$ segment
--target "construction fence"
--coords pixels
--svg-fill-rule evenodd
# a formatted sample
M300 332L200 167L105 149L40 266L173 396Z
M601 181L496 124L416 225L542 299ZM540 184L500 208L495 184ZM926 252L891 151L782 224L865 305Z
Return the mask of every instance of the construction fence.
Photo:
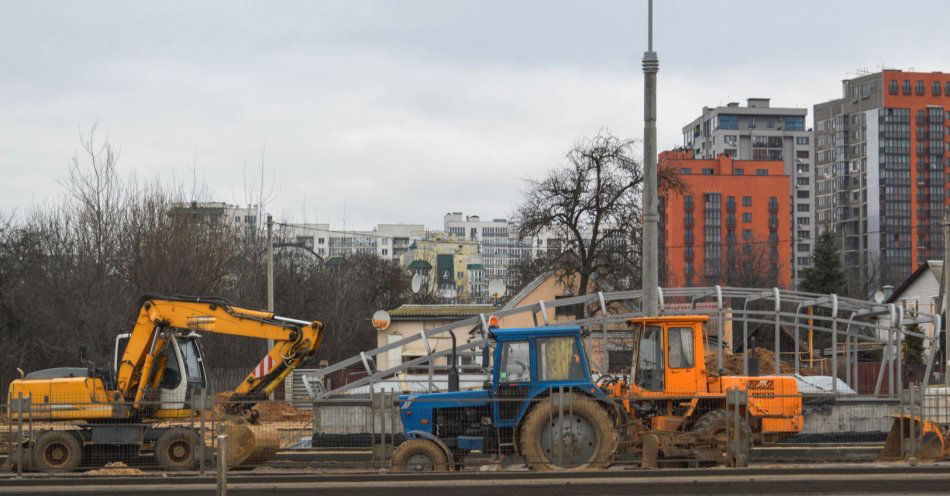
M880 460L926 462L943 459L945 436L950 425L950 388L913 386L896 398L790 394L734 389L712 401L694 401L689 394L660 396L633 404L598 399L588 391L563 386L538 394L515 390L496 392L469 389L450 401L421 394L403 395L396 391L375 391L365 395L344 395L315 401L307 408L297 408L284 401L257 401L254 420L229 415L223 398L199 393L173 417L145 421L119 417L133 404L35 401L30 397L8 399L3 405L0 439L3 470L12 475L45 471L98 475L141 475L162 470L214 474L223 456L228 467L331 471L526 470L730 466L797 462L804 463L870 462ZM136 411L160 408L170 411L167 404L143 402ZM228 449L219 456L218 438L224 433L228 438ZM88 420L90 411L109 411L99 420Z

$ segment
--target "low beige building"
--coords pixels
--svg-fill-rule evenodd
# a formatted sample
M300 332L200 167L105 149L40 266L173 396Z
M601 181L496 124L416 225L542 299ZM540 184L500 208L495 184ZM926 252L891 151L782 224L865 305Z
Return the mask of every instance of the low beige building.
M431 329L451 324L479 314L491 315L498 308L494 306L471 304L446 304L418 305L406 304L388 312L391 319L390 327L377 333L378 346L383 346ZM427 354L423 340L417 340L393 349L377 357L377 366L379 370L384 370ZM431 352L451 349L452 337L446 333L439 336L428 337L428 341ZM458 344L462 344L472 339L473 326L463 326L452 330ZM434 365L446 366L448 361L444 358L435 361Z

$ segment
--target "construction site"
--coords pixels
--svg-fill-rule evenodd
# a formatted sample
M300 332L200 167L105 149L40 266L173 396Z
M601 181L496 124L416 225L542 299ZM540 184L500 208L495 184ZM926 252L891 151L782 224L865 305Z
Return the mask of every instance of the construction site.
M2 419L5 488L21 490L69 481L106 491L158 477L172 489L183 484L259 484L282 473L305 484L309 476L401 481L406 473L456 473L491 481L501 474L570 473L577 477L653 477L657 474L761 474L816 470L888 474L896 470L940 471L949 466L950 389L939 343L918 329L942 326L938 315L904 315L900 307L825 295L719 286L710 288L660 288L661 315L642 317L639 291L604 293L547 301L470 318L428 330L316 370L295 367L321 342L321 324L239 308L219 299L146 297L135 329L118 337L116 381L105 372L76 368L34 372L11 384ZM274 358L267 356L235 390L211 392L203 382L204 360L194 337L211 332L275 338ZM416 344L425 347L462 329L468 339L383 370L375 365L380 356ZM896 350L914 337L923 340L924 369L908 368ZM868 378L855 357L878 350L877 376ZM595 349L619 350L632 356L631 362L608 363L617 353L588 353ZM832 346L804 354L795 337ZM584 306L586 318L566 318L557 308ZM527 315L537 326L509 329L504 323ZM772 334L775 348L745 346ZM331 380L349 370L347 381Z

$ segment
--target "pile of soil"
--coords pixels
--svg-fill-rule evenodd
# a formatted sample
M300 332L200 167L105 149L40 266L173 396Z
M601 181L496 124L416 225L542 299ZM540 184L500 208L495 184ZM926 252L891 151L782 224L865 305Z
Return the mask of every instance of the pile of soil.
M268 422L283 421L308 421L312 419L312 414L308 411L299 409L286 402L278 401L262 401L253 407L259 414L260 421ZM233 394L230 390L215 394L215 404L213 412L213 418L218 421L224 417L224 405Z
M106 464L103 468L91 470L86 472L86 475L145 475L145 472L137 468L132 468L120 461L117 461Z
M758 358L760 375L774 374L775 368L774 351L759 347L750 349L750 359L754 357ZM742 353L733 354L724 350L723 359L724 375L742 375L744 358ZM718 369L718 358L716 352L706 353L705 359L707 371L715 373ZM818 367L809 367L800 362L800 374L804 376L815 375L828 375ZM780 364L781 374L794 374L794 364L787 360L782 360Z
M258 411L260 416L260 420L265 422L282 421L310 421L313 415L307 411L299 409L286 402L275 401L259 402L253 409Z

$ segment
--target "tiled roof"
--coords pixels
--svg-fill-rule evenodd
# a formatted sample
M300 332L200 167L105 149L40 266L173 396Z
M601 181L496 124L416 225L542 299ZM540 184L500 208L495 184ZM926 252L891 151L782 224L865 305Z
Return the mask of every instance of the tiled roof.
M405 319L417 317L467 317L482 314L490 314L498 309L497 307L489 305L469 304L437 304L429 305L405 304L388 312L393 319Z

